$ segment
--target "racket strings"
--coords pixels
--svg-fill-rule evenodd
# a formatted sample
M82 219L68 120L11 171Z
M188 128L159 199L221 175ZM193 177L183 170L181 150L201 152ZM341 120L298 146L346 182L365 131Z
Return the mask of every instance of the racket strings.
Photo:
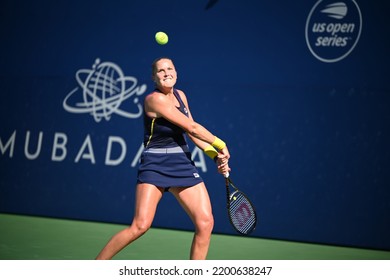
M241 193L235 193L232 197L229 208L230 212L230 215L232 222L238 231L245 234L253 230L256 223L256 215L254 210L251 204L245 196Z

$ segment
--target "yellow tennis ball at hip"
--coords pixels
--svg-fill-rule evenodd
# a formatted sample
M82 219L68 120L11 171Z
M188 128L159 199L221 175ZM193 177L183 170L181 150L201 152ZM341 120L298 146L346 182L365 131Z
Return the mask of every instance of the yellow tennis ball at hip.
M168 38L167 33L159 31L161 32L157 32L155 35L156 42L161 45L164 45L168 43Z

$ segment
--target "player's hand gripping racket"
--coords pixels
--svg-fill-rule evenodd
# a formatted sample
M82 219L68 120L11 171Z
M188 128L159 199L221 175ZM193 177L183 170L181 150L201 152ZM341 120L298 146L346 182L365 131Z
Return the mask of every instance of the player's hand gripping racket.
M257 215L255 209L253 205L246 195L237 188L233 183L230 178L229 173L224 174L226 184L227 204L228 215L230 222L236 231L243 235L247 235L251 233L255 229L257 222Z

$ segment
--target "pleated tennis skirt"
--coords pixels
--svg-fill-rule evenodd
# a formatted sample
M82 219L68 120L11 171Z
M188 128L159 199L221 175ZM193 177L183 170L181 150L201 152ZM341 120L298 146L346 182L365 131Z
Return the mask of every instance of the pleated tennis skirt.
M199 174L194 162L191 159L191 154L187 146L179 146L181 147L165 148L150 148L143 151L140 164L138 171L138 177L137 179L138 183L147 183L152 184L158 187L168 188L173 187L190 187L202 182L204 181Z

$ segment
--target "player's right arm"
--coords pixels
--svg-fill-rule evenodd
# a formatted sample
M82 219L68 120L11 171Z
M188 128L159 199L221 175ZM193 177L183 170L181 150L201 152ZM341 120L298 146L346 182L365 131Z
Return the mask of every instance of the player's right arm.
M177 109L173 103L169 99L167 95L158 92L154 92L145 97L145 112L149 117L154 118L162 117L174 124L180 127L190 135L200 140L211 144L215 143L217 137L210 132L204 127L192 119L187 117Z

